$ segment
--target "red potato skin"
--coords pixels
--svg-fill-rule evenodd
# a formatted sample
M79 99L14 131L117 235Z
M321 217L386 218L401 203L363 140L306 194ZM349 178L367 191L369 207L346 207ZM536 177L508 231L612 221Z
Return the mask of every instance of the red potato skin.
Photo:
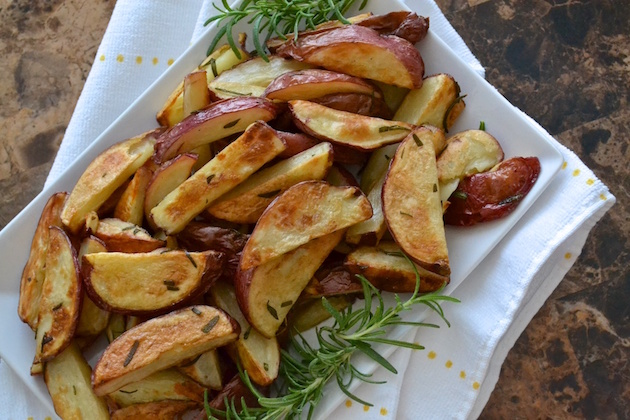
M368 27L375 30L382 35L394 35L407 40L413 44L415 44L425 38L429 28L429 18L420 16L415 13L406 11L397 11L382 15L378 15L370 17L357 23L357 25Z
M319 31L306 32L296 40L292 39L278 47L274 52L278 55L321 66L322 63L311 62L310 57L321 49L328 48L343 44L354 44L356 49L369 44L371 48L379 47L385 50L398 52L397 56L407 69L413 88L421 88L424 74L424 63L418 50L408 41L397 36L382 36L376 31L367 27L356 25L347 25L342 27L330 28ZM331 70L349 73L347 69L327 68ZM361 73L353 76L364 77Z
M516 157L503 161L495 170L473 175L462 180L456 190L449 199L450 204L444 216L445 223L449 225L464 226L470 226L480 223L498 219L506 216L511 213L529 192L539 176L541 168L538 158L534 157Z
M304 133L293 133L282 131L278 131L278 136L284 141L287 147L278 157L284 159L289 158L322 142L322 141ZM348 146L331 143L333 148L334 162L347 165L361 165L365 163L369 157L368 153L362 152Z
M311 101L331 108L356 114L387 119L392 119L394 114L390 108L386 104L382 97L358 93L339 93L322 96Z
M180 153L189 150L172 150L181 136L191 130L191 127L201 126L204 122L225 114L244 111L248 109L257 108L261 108L267 110L270 116L270 120L275 118L278 113L278 107L272 102L263 98L249 97L238 97L214 102L199 111L188 116L183 120L169 129L159 136L155 145L155 152L154 159L156 163L160 163L171 158Z

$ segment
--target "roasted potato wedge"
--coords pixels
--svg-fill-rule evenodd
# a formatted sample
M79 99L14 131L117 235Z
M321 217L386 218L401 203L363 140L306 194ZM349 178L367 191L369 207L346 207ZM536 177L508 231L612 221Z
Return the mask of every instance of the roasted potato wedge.
M406 137L414 126L403 122L393 121L341 111L308 101L295 100L288 103L295 123L302 131L321 140L352 147L364 151L371 151L386 145L399 142Z
M215 100L221 100L239 97L263 97L265 88L261 86L253 85L245 83L221 81L214 80L210 86L210 91Z
M369 191L367 194L367 198L373 208L372 216L366 220L349 227L345 239L347 243L355 245L377 245L387 230L387 226L383 212L382 199L382 188L386 178L387 172L386 170Z
M297 303L288 314L287 319L287 333L292 335L298 332L303 332L313 328L330 318L331 314L323 307L321 299L309 299L305 301ZM342 310L353 304L355 297L350 295L332 296L327 298L329 304L338 311Z
M153 171L146 165L138 169L122 194L114 210L113 217L139 226L143 224L144 215L144 204L147 187L153 175Z
M451 203L444 216L445 223L451 225L468 226L483 222L494 220L504 217L511 213L529 192L536 181L541 169L539 160L535 157L516 157L505 160L496 166L493 170L473 175L462 180L456 190L449 199Z
M183 108L184 116L187 116L209 105L210 103L210 93L208 87L206 70L200 70L187 74L184 79L183 90Z
M21 320L26 323L34 330L37 328L37 324L41 295L45 277L46 265L46 258L48 250L49 238L49 226L62 226L61 213L67 198L67 193L56 193L51 196L47 202L43 210L37 225L31 245L29 256L22 273L18 306L18 314Z
M84 223L86 217L91 211L95 211L121 186L151 157L154 151L155 137L163 130L157 129L119 143L107 149L90 163L77 182L66 202L61 215L63 223L72 233L77 233Z
M72 341L78 322L81 309L82 291L82 286L77 255L68 237L62 229L52 225L49 229L49 239L45 265L45 279L42 289L36 334L36 349L34 363L46 362L51 360L65 349Z
M252 97L237 97L230 99L222 100L214 103L196 113L190 115L168 130L158 138L155 147L156 152L155 157L157 162L164 162L182 153L188 152L202 145L211 143L237 133L243 132L251 124L257 121L269 121L275 118L277 114L277 106L267 99Z
M140 226L114 218L99 219L98 227L93 233L96 237L103 241L109 251L116 252L136 253L149 252L164 246L165 242L155 238L148 233L145 229Z
M268 62L261 57L255 57L242 63L230 70L223 72L220 76L215 79L215 83L238 83L261 87L264 89L274 80L285 73L312 68L314 66L302 62L285 58L275 55L271 55ZM214 83L209 83L211 89Z
M487 132L482 130L465 130L447 139L445 149L438 155L437 164L441 201L446 204L448 199L455 190L461 179L476 173L485 172L491 169L504 159L504 154L499 142Z
M79 420L83 419L106 420L110 418L107 405L103 399L95 395L92 389L90 380L91 369L76 343L72 343L55 358L45 364L44 379L53 403L55 411L61 418Z
M219 355L217 350L210 350L210 351L200 354L191 361L178 366L178 370L198 383L213 390L220 390L223 386L223 371L220 360Z
M75 332L77 336L88 338L95 337L106 329L108 325L111 313L98 307L89 297L84 295L77 328ZM89 236L82 241L79 249L78 260L80 265L83 256L91 253L104 252L108 252L105 244L99 239L93 236Z
M178 250L167 250L163 252L139 253L134 254L115 252L88 254L83 257L82 272L88 295L100 307L113 312L135 315L151 315L168 311L180 306L205 293L219 277L222 273L224 260L223 254L214 251L196 252L189 252Z
M237 339L240 331L238 324L222 311L205 305L198 305L181 309L146 321L124 333L108 346L96 364L92 376L92 383L95 393L100 396L111 393L129 384L140 380L155 372L177 365L202 353L224 345Z
M309 241L295 249L248 270L239 270L234 281L237 300L241 309L251 326L261 333L264 337L273 338L284 321L287 314L321 264L340 241L345 233L345 229L341 229Z
M218 410L226 410L225 401L234 402L236 408L240 410L242 406L240 401L244 401L248 408L257 407L259 406L257 397L252 393L248 386L243 383L239 375L237 373L216 396L209 402L209 406ZM207 417L203 412L203 419Z
M190 401L174 401L166 400L164 401L150 402L132 405L121 409L115 410L111 416L111 420L144 420L148 419L155 420L170 420L178 418L184 418L183 416L200 408L201 403Z
M278 257L312 240L368 219L373 214L370 203L360 190L354 187L335 187L323 181L304 181L288 189L269 205L259 220L243 250L240 263L240 270L245 271Z
M203 402L203 397L205 388L174 368L171 368L156 372L138 381L129 384L109 394L108 397L119 407L126 407L136 404L154 402L166 400L174 400Z
M335 93L317 98L311 99L311 101L327 107L338 110L366 116L382 118L390 120L394 114L382 97L360 93Z
M416 263L428 270L444 276L450 275L450 268L438 184L435 152L432 140L434 132L426 127L420 127L412 132L399 146L391 162L382 191L383 211L391 234L402 250ZM410 225L420 227L415 229L410 229Z
M452 76L445 74L436 74L425 78L421 88L410 91L405 97L394 116L394 119L416 125L429 124L440 128L446 132L451 128L456 120L466 107L459 86Z
M355 23L361 26L365 26L375 30L382 35L394 35L405 39L411 43L415 44L424 39L428 31L429 25L429 18L420 16L415 13L407 11L396 11L385 14L369 16Z
M381 36L373 29L356 25L348 25L340 27L316 31L306 32L297 37L289 38L289 41L279 46L274 52L280 56L293 58L297 60L327 69L363 78L375 80L385 83L410 88L419 88L422 84L422 79L424 75L424 64L421 56L417 49L407 40L394 36ZM366 56L370 56L370 60L365 60Z
M209 290L215 305L226 312L240 324L241 332L238 340L227 345L229 354L239 361L242 368L248 375L254 383L263 386L269 385L277 378L280 362L280 349L276 337L266 338L250 326L238 305L234 286L225 282L218 282Z
M267 87L264 92L263 96L273 100L286 101L299 99L304 100L310 100L331 94L346 93L358 93L378 97L382 97L380 91L375 85L360 78L340 73L322 69L308 69L304 70L286 73L273 80Z
M249 177L249 176L284 150L286 146L273 129L263 122L259 121L250 125L242 135L225 148L208 163L170 193L155 207L150 211L154 223L168 234L176 233L182 230L189 222L217 199Z
M450 281L449 277L440 275L427 270L416 264L414 268L404 256L399 246L393 242L383 241L376 246L360 247L347 255L344 265L351 273L363 276L378 289L398 293L414 292L416 285L416 270L420 278L419 292L424 293L437 290Z
M330 143L321 143L288 159L282 161L251 176L241 184L224 195L208 208L208 212L214 217L236 223L256 223L264 211L274 198L293 185L306 180L320 180L324 178L333 162L333 150Z

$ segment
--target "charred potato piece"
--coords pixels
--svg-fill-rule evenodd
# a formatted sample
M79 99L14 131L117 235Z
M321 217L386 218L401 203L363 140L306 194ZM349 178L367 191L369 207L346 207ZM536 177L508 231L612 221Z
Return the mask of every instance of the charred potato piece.
M67 193L56 193L51 196L44 207L34 234L28 259L23 271L20 284L20 292L18 306L18 314L21 320L26 323L34 330L37 328L37 322L42 289L44 283L46 267L46 256L48 251L49 237L49 226L62 226L61 213L67 198Z
M45 362L51 360L65 349L71 342L77 327L81 307L82 293L82 286L77 255L68 237L62 229L52 225L49 229L49 240L45 266L45 279L42 289L36 334L36 350L34 363Z
M93 160L88 166L77 182L66 202L61 215L63 223L72 233L77 233L82 226L86 217L90 212L95 211L121 186L152 156L154 150L155 136L160 133L162 129L158 129L127 140L110 147Z
M107 405L103 399L95 395L92 389L90 380L91 369L76 343L72 343L54 359L45 364L44 379L53 403L55 411L62 419L83 419L106 420L110 418Z
M447 277L450 273L450 268L439 192L435 152L432 140L434 132L425 127L420 127L412 132L399 146L391 162L382 191L383 211L390 233L403 251L415 262L428 270Z
M92 376L92 385L96 395L104 395L115 391L131 383L145 378L155 372L177 365L202 353L224 345L237 339L240 331L237 323L222 311L205 305L198 305L172 312L146 321L124 333L108 346L96 364Z
M295 100L288 103L295 123L301 130L321 140L352 147L364 151L371 151L386 145L399 142L407 136L412 129L412 125L403 122L386 120L374 117L370 117L333 109L308 101Z
M516 157L504 161L491 171L477 174L464 178L449 199L451 203L444 216L445 223L450 225L469 226L479 223L498 219L506 216L513 211L522 200L530 191L537 179L541 169L539 160L535 157Z
M342 229L367 219L373 214L370 203L360 190L354 187L335 187L323 181L305 181L291 187L278 197L263 213L243 250L239 268L244 271L271 260L288 252L314 239Z
M450 281L449 277L440 275L427 270L418 265L412 266L404 256L400 248L395 243L382 241L378 246L370 247L361 247L348 254L344 265L353 274L362 275L377 288L381 290L398 293L414 292L416 285L416 270L420 279L419 292L424 293L437 290Z
M89 254L84 256L82 267L83 277L89 296L101 308L120 313L136 315L148 315L167 312L186 303L206 292L223 272L223 254L214 251L194 252L175 250L158 253L137 253L133 254L114 252Z
M237 300L240 308L250 324L265 337L272 338L282 325L287 314L321 264L343 237L345 230L341 229L310 241L289 252L247 270L240 268L234 281Z
M176 233L182 230L190 221L224 194L242 182L266 163L270 161L286 148L285 144L276 134L274 130L261 120L250 125L242 135L225 148L209 162L169 194L155 207L150 211L154 223L168 234Z
M422 84L422 80L424 73L424 64L421 56L417 49L407 40L394 36L382 36L372 29L356 25L347 25L342 27L302 33L297 39L293 38L278 47L275 51L280 56L288 57L330 70L398 86L410 88L419 88ZM371 60L364 60L367 55Z

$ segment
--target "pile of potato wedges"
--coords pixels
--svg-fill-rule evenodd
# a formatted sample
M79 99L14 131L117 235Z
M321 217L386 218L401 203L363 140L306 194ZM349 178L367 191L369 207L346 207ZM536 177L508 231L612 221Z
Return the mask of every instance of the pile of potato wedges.
M186 76L156 115L160 127L110 147L90 163L72 191L53 194L42 213L20 284L19 317L36 332L32 375L43 374L57 413L63 418L168 418L201 408L205 391L210 390L211 407L222 408L226 396L257 403L236 373L237 361L263 393L279 374L280 348L294 331L310 329L329 316L319 303L324 295L336 309L349 306L362 291L357 273L385 292L413 292L418 272L421 292L435 291L449 282L450 269L444 224L469 225L506 216L530 190L541 168L536 157L506 159L498 141L486 131L473 129L446 136L466 106L456 81L446 73L425 76L421 54L416 47L428 31L428 19L404 11L381 16L362 15L352 18L349 26L334 21L285 39L270 39L268 60L223 45ZM82 353L105 337L108 343L93 368L87 363Z

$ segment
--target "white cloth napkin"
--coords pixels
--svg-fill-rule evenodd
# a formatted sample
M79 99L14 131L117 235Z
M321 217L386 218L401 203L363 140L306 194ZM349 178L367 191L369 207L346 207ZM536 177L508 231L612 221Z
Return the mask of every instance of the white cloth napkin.
M609 191L572 152L557 144L566 159L563 168L542 196L488 257L453 294L463 302L459 304L447 304L446 309L451 328L423 329L409 339L425 346L425 351L396 350L390 360L400 373L395 376L379 369L373 379L387 379L386 385L361 385L355 393L375 405L367 407L345 400L328 418L394 419L431 418L476 418L484 407L498 378L501 366L510 348L531 319L564 276L580 253L589 231L615 201ZM57 178L74 158L122 113L191 43L202 30L202 22L213 13L210 0L192 0L176 2L168 0L118 0L110 22L50 173L47 183ZM0 363L0 404L5 418L18 419L55 417L36 400L6 364ZM475 71L483 75L483 68L445 18L432 0L406 0L410 8L431 17L431 29L468 62ZM428 319L439 324L440 320Z

